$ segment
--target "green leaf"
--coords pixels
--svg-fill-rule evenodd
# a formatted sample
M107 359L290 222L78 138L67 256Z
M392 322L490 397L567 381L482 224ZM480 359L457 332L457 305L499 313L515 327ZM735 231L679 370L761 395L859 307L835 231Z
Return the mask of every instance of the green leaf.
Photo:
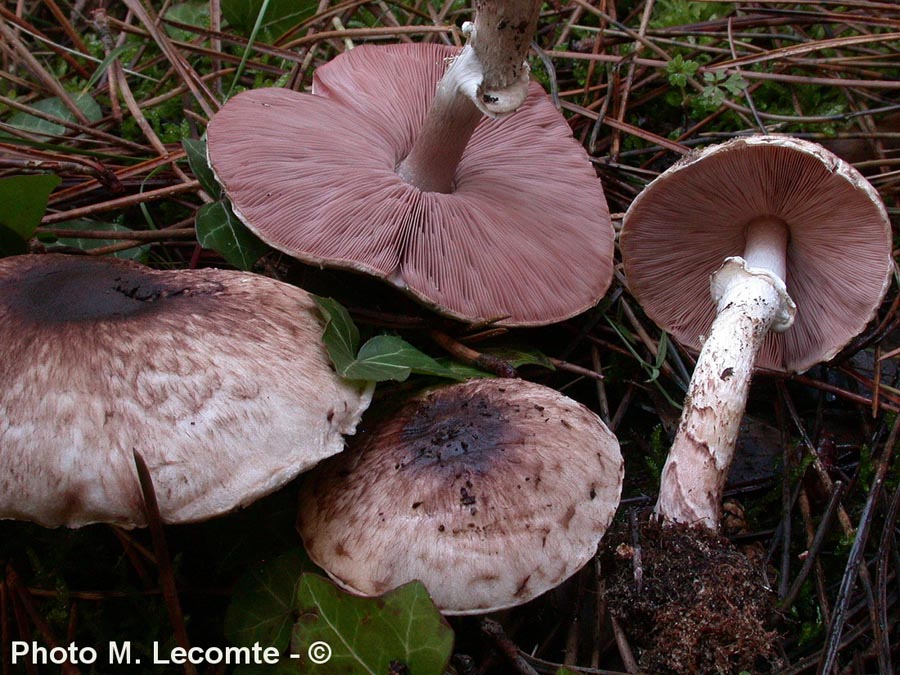
M58 176L51 174L25 175L0 178L0 227L4 230L0 238L0 252L7 254L24 252L23 248L27 240L32 237L45 212L49 195L62 182Z
M355 359L359 343L359 332L348 312L342 305L333 299L317 296L313 296L326 323L323 335L323 342L338 373L345 371Z
M41 241L48 241L48 250L62 246L77 248L85 251L118 243L123 240L117 239L94 239L60 236L54 237L40 236ZM54 227L59 229L88 230L120 232L129 232L130 228L115 223L78 219L55 224ZM148 255L150 248L149 244L140 246L113 253L114 257L144 261Z
M657 354L654 364L654 368L657 372L660 371L667 355L668 343L668 337L666 332L662 332L658 341Z
M509 363L512 367L519 368L525 365L536 365L555 371L555 367L550 359L544 354L537 349L505 347L503 348L488 348L483 350L484 354L497 357Z
M685 60L681 54L679 54L666 64L666 70L670 84L677 87L681 88L685 87L689 78L694 76L699 67L699 63L692 60Z
M736 96L740 95L748 85L746 80L738 73L732 73L723 84L725 88L731 95Z
M181 142L184 149L192 172L199 182L204 191L215 199L221 198L221 189L208 162L205 139L192 139L184 138Z
M699 97L699 102L702 108L709 111L718 109L725 100L726 96L724 90L717 86L705 86Z
M0 257L7 256L24 254L28 252L28 242L11 229L0 224Z
M487 348L482 350L483 354L497 357L509 363L512 367L517 369L525 365L536 365L555 371L555 367L548 357L538 350L512 347L502 347L500 348ZM471 365L458 362L448 357L442 357L436 360L442 366L451 372L459 380L496 377L495 374Z
M577 672L563 666L556 671L555 675L578 675Z
M289 644L293 625L296 620L297 590L303 573L317 569L302 548L298 548L260 564L243 576L236 585L225 617L224 632L228 640L235 645L252 647L257 641L262 647L277 647L282 653Z
M210 19L209 2L195 0L195 1L181 3L171 5L165 14L165 19L201 28L209 26ZM165 29L171 38L182 41L191 41L197 34L185 30L166 25Z
M615 322L607 315L606 320L620 338L625 346L649 376L646 382L654 384L672 406L678 409L683 408L680 404L673 400L663 386L659 383L658 378L662 364L665 358L668 342L667 336L663 332L658 349L656 363L651 364L640 356L631 344L633 338L626 328Z
M261 37L265 40L270 41L314 14L318 6L317 0L269 0L268 6L260 24ZM264 0L222 0L221 9L224 17L231 26L247 36L252 32L263 5Z
M415 347L398 336L382 335L373 337L359 348L360 337L358 329L346 309L334 299L313 296L326 323L322 340L338 375L346 379L379 382L390 380L404 381L413 373L457 380L467 379L468 375L458 373Z
M8 124L20 129L34 134L47 135L58 135L66 133L66 127L24 112L18 112L9 117ZM33 102L30 107L67 122L77 122L76 117L62 101L58 96ZM89 121L94 122L99 121L103 116L101 108L89 94L83 92L71 94L70 98Z
M497 377L492 373L467 364L463 364L448 357L441 357L435 360L441 365L453 373L457 378L461 380L479 378L486 378Z
M133 45L128 43L124 43L111 50L99 64L90 78L83 88L83 94L91 89L107 70L112 62L128 50L133 49ZM134 74L133 71L126 71L130 74Z
M634 339L623 325L618 324L608 317L606 317L607 322L619 336L622 341L635 359L639 362L643 369L647 372L649 376L646 382L650 383L656 381L660 373L660 369L658 365L651 364L639 355L630 342ZM661 365L661 360L658 364Z
M461 378L434 359L399 337L387 335L379 335L367 341L359 351L355 360L343 371L338 371L341 376L349 379L373 381L378 382L388 380L404 381L412 373L449 378L457 380Z
M291 650L298 658L292 660L298 673L326 673L330 675L382 675L391 671L392 665L402 664L414 675L442 675L450 657L453 644L453 632L434 605L421 582L412 582L377 598L362 598L342 592L331 583L316 575L304 574L300 583L298 608L300 617L294 628ZM310 658L311 646L317 643L326 643L332 652L326 664L315 664Z
M197 239L201 246L217 251L231 264L243 270L249 270L253 265L268 249L265 243L258 239L236 216L226 202L218 201L201 207L198 211L196 221Z

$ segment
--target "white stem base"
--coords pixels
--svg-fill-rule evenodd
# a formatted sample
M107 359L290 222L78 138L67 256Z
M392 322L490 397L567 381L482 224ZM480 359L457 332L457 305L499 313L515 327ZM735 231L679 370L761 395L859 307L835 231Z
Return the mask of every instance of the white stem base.
M766 270L748 267L742 258L729 258L712 279L713 294L718 303L718 313L699 356L690 384L677 434L662 473L660 491L655 511L664 521L703 525L712 530L718 530L721 499L746 402L754 362L765 335L776 323L781 330L790 325L795 309L781 279Z
M495 119L511 114L523 104L527 96L530 77L530 67L526 61L519 61L514 76L498 82L487 77L486 66L479 58L479 50L473 45L484 45L486 41L478 39L479 34L475 23L467 22L463 26L463 31L469 38L468 48L472 49L471 57L477 70L478 76L469 80L471 86L464 91L475 106L486 116ZM497 60L496 56L488 53L488 57Z
M542 4L540 0L475 0L474 4L476 11L474 25L464 26L464 30L469 31L469 42L477 57L482 75L472 102L486 115L493 117L505 115L514 111L524 102L528 90L529 68L525 60L536 29Z

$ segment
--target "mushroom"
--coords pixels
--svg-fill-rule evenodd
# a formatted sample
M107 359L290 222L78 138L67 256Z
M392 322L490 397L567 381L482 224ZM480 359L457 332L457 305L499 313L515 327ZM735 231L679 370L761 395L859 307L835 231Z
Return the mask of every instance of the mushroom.
M381 277L445 315L473 323L501 319L505 325L541 325L566 319L594 305L607 289L612 277L613 230L602 187L582 146L572 136L569 126L538 84L529 81L525 57L540 5L532 0L505 3L488 0L480 3L470 43L462 50L431 44L364 45L342 54L316 70L311 95L277 88L248 91L231 98L210 122L207 131L209 162L240 220L271 246L308 263L349 269Z
M753 135L708 148L677 163L648 186L631 205L624 219L620 245L628 284L650 318L684 344L700 351L675 439L663 471L656 513L667 521L699 523L714 531L718 527L721 499L745 405L754 363L767 368L799 372L833 356L871 321L887 289L892 271L890 222L876 191L855 169L816 144L786 137ZM711 279L713 303L704 300Z
M377 595L417 578L425 584L439 609L446 614L480 614L524 603L561 583L591 559L614 514L622 488L623 464L616 438L591 410L551 389L521 380L485 379L440 388L395 403L363 419L360 433L342 457L323 462L302 482L298 528L311 558L345 589L362 595Z
M343 434L352 433L370 398L370 392L340 380L332 370L321 342L322 328L312 299L302 290L265 277L225 270L157 271L129 261L46 254L0 259L0 502L0 517L30 520L44 525L76 527L99 521L139 527L145 520L132 451L138 450L150 468L163 520L171 522L199 521L247 504L278 488L325 457L343 450Z

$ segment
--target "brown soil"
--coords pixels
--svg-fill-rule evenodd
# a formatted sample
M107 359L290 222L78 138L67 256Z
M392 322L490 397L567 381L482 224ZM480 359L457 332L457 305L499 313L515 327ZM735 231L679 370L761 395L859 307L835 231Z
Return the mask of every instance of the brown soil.
M670 525L664 527L652 521L641 525L638 556L629 531L609 538L607 559L614 567L607 596L611 612L619 619L632 644L638 648L641 668L654 675L711 673L768 672L774 668L777 634L768 628L773 618L773 595L763 584L759 571L725 539L701 529Z

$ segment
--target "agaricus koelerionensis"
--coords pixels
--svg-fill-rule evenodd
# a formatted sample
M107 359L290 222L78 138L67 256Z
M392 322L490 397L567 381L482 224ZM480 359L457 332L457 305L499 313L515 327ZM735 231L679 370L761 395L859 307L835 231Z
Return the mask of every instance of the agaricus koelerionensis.
M158 271L128 261L47 254L0 259L0 483L0 518L31 520L46 526L79 526L99 521L126 526L144 525L144 510L132 451L139 451L149 467L164 522L197 521L235 509L276 489L324 458L339 452L369 402L369 392L336 377L321 342L322 325L311 297L301 289L260 276L224 270Z
M500 319L507 325L540 325L568 318L594 305L608 288L612 274L613 230L601 184L582 146L572 136L569 126L538 84L529 81L525 58L541 4L532 0L480 1L470 42L463 50L432 44L362 45L316 69L311 95L278 88L247 91L229 100L210 122L207 133L209 161L241 221L270 245L307 263L352 269L384 278L441 313L472 323Z
M360 431L344 455L322 463L303 480L298 527L311 558L345 589L365 595L378 595L417 578L425 584L439 609L446 614L479 614L524 603L561 583L591 559L617 508L622 485L623 463L615 437L591 410L551 389L521 380L485 379L436 389L370 412L360 425Z
M703 524L712 530L718 527L721 499L747 397L752 366L799 372L832 357L871 321L888 287L892 270L890 221L875 189L852 167L817 144L780 136L751 136L705 149L680 161L652 182L634 201L624 219L620 245L629 288L653 320L682 343L701 350L689 388L677 434L663 471L656 511L664 520ZM710 278L713 302L709 301Z

